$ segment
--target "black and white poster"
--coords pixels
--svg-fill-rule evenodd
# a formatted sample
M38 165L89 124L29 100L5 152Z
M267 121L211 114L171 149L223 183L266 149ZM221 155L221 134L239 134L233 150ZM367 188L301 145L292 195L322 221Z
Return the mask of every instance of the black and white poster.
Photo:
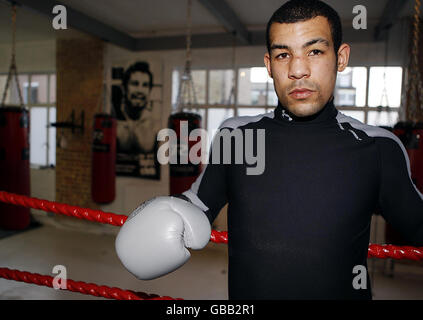
M157 138L157 134L160 129L160 118L162 106L162 95L161 72L160 64L146 61L133 61L125 65L112 65L111 99L113 112L117 119L117 143L116 166L116 174L122 176L128 176L160 180L160 165L156 158L158 145Z

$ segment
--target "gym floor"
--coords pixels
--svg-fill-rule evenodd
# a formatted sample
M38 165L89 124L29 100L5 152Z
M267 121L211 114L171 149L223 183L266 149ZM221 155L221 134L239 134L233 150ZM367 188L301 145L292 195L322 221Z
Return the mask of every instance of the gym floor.
M133 290L191 300L227 300L227 250L225 245L210 243L204 250L192 251L192 257L184 266L172 273L159 279L148 281L138 280L125 270L115 253L114 246L115 235L112 229L81 228L84 232L78 230L78 223L71 226L63 224L44 224L40 227L0 239L0 255L1 267L54 276L53 267L57 265L65 265L68 279ZM373 276L374 300L423 300L423 264L395 262L393 277L385 275L383 271L390 269L389 260L369 260L369 274ZM4 279L0 279L0 299L5 300L33 299L50 300L76 300L105 299L87 295Z

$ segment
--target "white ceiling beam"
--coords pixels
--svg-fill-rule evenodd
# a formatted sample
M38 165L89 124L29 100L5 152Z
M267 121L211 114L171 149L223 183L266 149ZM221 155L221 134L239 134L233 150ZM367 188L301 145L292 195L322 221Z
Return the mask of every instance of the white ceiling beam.
M111 43L129 50L135 50L136 39L107 25L76 10L75 10L68 6L52 0L18 0L9 2L18 4L49 16L53 19L54 15L52 12L53 7L60 4L66 6L67 16L67 25L74 28Z

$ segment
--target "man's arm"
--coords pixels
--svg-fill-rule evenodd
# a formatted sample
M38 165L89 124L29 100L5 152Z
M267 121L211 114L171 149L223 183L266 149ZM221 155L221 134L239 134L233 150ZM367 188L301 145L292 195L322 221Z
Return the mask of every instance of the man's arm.
M409 159L407 153L400 140L392 134L386 137L379 137L375 139L380 152L381 180L379 196L379 204L383 215L389 224L414 246L423 246L423 195L416 187L411 178Z
M195 182L192 184L191 188L183 193L191 202L205 212L211 225L223 207L228 201L227 196L227 184L226 175L227 165L223 164L221 160L219 164L212 164L212 151L213 147L210 147L209 162L208 164L204 165L202 172Z

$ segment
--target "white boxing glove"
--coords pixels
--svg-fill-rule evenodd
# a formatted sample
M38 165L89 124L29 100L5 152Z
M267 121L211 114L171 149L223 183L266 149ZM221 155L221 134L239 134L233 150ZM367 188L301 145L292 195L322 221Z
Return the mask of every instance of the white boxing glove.
M193 204L180 198L169 196L160 196L152 199L144 203L132 212L118 233L115 244L117 255L127 270L138 278L144 280L151 280L167 274L182 266L190 257L190 252L185 248L202 249L210 242L211 226L209 220L202 210Z

